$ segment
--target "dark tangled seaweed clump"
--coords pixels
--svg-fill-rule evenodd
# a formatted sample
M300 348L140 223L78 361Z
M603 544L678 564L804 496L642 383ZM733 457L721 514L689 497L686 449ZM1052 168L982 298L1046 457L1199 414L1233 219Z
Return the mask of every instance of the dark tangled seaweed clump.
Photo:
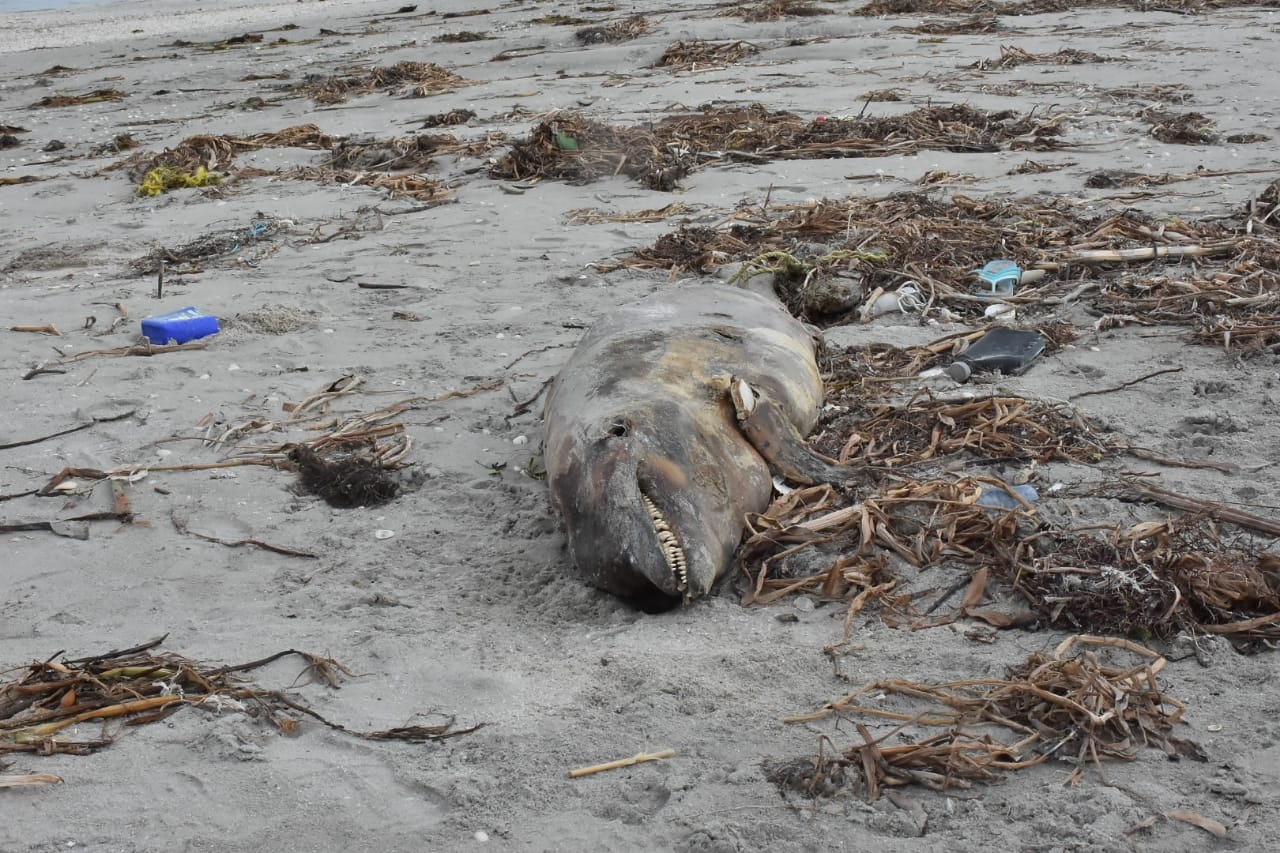
M299 445L290 452L289 457L297 466L302 487L308 492L316 495L332 506L342 508L381 505L397 497L399 484L375 462L353 455L331 460L323 457L311 448Z

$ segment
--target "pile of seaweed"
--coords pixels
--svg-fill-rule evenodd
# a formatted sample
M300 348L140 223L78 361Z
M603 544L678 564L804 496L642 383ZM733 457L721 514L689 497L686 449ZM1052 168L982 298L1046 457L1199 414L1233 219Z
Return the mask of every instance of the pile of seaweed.
M771 111L757 104L742 106L706 106L696 113L670 116L648 126L612 126L569 110L544 117L525 139L516 141L491 172L497 178L522 180L545 178L581 183L620 174L638 179L652 189L671 190L692 169L718 162L861 157L911 153L923 149L959 151L995 151L1006 147L1039 150L1059 149L1063 120L1061 116L1020 116L1010 111L992 112L965 106L927 106L896 116L868 116L807 121L788 111ZM675 67L709 48L680 47L669 61ZM734 43L727 48L726 57L743 50Z
M357 71L325 77L310 77L301 84L301 90L317 104L328 105L343 103L350 98L381 91L408 98L429 96L473 83L434 63L404 61L388 67L376 67L366 71Z
M138 646L75 659L53 657L19 668L0 684L0 755L11 753L88 755L113 743L124 728L158 722L190 706L217 713L240 712L268 724L287 736L297 734L306 718L359 738L379 740L435 741L470 733L478 728L455 729L451 720L443 724L406 726L382 731L360 732L325 719L288 692L254 686L243 675L286 657L300 657L305 664L306 681L319 681L336 690L340 685L339 676L352 674L337 661L290 649L249 663L225 666L204 664L170 652L154 652L166 639L161 637ZM84 722L102 724L96 737L65 735Z
M1067 783L1078 781L1088 763L1135 759L1144 747L1160 749L1171 758L1208 759L1198 743L1172 734L1182 720L1186 705L1163 690L1157 679L1167 660L1148 648L1123 640L1076 634L1063 641L1051 654L1035 652L1000 678L972 679L931 685L899 678L875 681L809 713L787 718L787 722L811 724L829 717L854 721L858 744L830 755L824 747L817 756L767 765L765 774L780 788L811 796L829 795L851 787L872 802L895 787L918 785L939 791L971 788L974 782L992 781L1004 773L1032 767L1056 759L1074 764ZM874 737L866 719L896 722L887 732ZM1201 816L1188 812L1170 816L1193 822Z
M425 203L438 203L449 199L449 192L438 179L424 174L434 163L434 156L462 154L493 145L492 139L470 144L448 134L422 134L384 139L368 136L339 138L324 133L313 123L250 136L202 135L187 138L175 146L158 153L139 152L108 168L125 168L132 180L141 184L153 175L198 175L226 173L240 179L272 175L319 182L369 186ZM330 151L332 156L317 165L272 172L256 169L233 170L237 156L248 151L282 147ZM466 113L438 117L443 124L466 120ZM218 250L194 253L202 258L222 252Z
M1277 217L1269 186L1250 207L1247 222L1164 220L1132 210L1109 215L1090 215L1068 200L1036 197L986 201L956 193L948 201L916 191L877 198L856 197L783 205L754 204L741 207L720 227L681 225L618 263L627 268L709 273L726 264L743 263L774 274L794 313L820 325L848 322L873 295L912 292L911 307L924 317L977 315L991 302L978 289L972 273L994 257L1009 258L1026 270L1045 270L1041 284L1023 287L1008 301L1021 305L1054 305L1088 298L1097 314L1099 330L1129 324L1190 326L1195 342L1218 344L1245 356L1280 346L1280 250L1269 236ZM831 288L838 285L846 294L832 300Z

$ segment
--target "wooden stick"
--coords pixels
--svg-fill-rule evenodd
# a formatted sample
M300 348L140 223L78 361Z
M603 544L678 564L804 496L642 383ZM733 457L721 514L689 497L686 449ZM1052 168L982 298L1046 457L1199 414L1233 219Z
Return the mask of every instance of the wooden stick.
M623 768L646 762L650 762L673 757L677 752L673 749L669 749L654 753L640 753L630 758L616 760L568 771L568 778L577 778L611 770Z
M60 777L53 774L43 773L35 773L31 774L0 776L0 788L4 788L50 784L57 784L63 781Z
M1147 485L1134 489L1137 497L1151 500L1162 505L1190 512L1204 513L1213 518L1272 536L1280 536L1280 520L1263 517L1217 503L1179 494L1153 485Z
M1111 387L1077 393L1069 396L1067 400L1073 400L1087 396L1116 392L1158 376L1170 373L1182 372L1183 367L1178 367L1168 368L1159 370L1146 374L1135 379Z
M1183 246L1163 246L1110 250L1080 250L1068 256L1066 263L1111 263L1148 260L1167 257L1202 257L1226 252L1236 247L1235 241L1222 244ZM1046 264L1037 264L1041 268L1045 268Z
M44 325L19 325L10 327L10 331L23 332L42 333L57 336L61 334L52 323Z

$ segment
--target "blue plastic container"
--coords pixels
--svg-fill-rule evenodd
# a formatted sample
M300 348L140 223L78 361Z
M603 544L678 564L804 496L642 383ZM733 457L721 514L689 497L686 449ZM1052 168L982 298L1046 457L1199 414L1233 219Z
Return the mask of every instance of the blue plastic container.
M216 317L206 314L193 307L187 307L177 311L144 319L141 324L143 334L153 345L180 344L219 333L219 324Z

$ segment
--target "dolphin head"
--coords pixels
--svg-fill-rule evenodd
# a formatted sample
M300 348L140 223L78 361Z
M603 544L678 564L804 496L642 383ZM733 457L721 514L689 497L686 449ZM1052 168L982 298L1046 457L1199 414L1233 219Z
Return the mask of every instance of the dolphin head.
M715 402L668 399L633 403L604 413L575 447L575 456L550 487L565 520L571 557L592 583L650 612L664 610L706 594L729 566L745 524L745 507L767 501L770 480L767 467L735 429L731 418Z

